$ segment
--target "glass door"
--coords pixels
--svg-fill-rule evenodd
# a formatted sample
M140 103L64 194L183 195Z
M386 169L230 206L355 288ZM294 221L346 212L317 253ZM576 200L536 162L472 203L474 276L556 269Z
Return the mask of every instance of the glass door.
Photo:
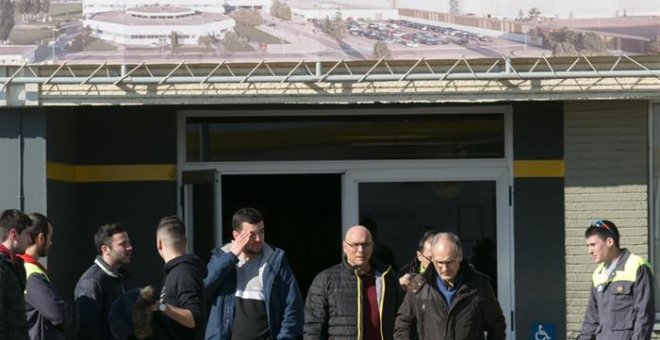
M427 231L452 232L459 236L463 244L464 258L482 272L490 276L510 329L510 319L513 301L512 249L509 198L509 178L507 169L476 168L472 169L435 169L364 170L347 172L343 183L344 195L344 229L356 224L361 224L373 231L377 252L384 255L380 260L400 269L413 259L419 238Z
M222 244L222 235L219 231L221 213L217 204L219 201L218 193L220 192L220 178L216 170L202 170L198 171L182 171L182 206L183 218L187 228L188 250L199 256L206 262L210 257L210 251L218 244Z

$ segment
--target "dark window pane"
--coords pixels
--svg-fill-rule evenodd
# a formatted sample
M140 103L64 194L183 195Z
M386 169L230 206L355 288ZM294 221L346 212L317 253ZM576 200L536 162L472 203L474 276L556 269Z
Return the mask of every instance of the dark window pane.
M294 160L355 160L378 159L451 159L466 158L479 159L504 157L504 114L457 115L436 115L321 117L256 117L252 118L236 117L190 118L187 122L187 161L271 161Z

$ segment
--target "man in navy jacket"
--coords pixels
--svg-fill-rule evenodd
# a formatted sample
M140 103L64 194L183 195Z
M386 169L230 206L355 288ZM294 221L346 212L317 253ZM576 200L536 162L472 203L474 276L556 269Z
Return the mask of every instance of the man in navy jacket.
M204 281L205 289L210 305L210 312L205 334L205 339L220 339L224 340L239 339L294 339L302 334L304 311L303 300L297 282L283 250L264 243L264 228L263 217L257 210L250 208L241 208L232 217L232 242L213 250L211 259L207 267L208 275Z

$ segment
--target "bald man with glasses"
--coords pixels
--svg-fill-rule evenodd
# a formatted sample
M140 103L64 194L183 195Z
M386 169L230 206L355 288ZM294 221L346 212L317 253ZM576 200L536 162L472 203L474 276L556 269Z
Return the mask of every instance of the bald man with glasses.
M585 234L587 249L594 262L599 264L592 274L592 284L589 301L579 338L581 340L596 339L600 340L619 339L650 339L655 321L654 294L653 285L654 280L649 262L624 248L619 247L620 234L615 224L608 220L596 220L586 229Z
M342 262L319 273L313 281L307 296L305 310L304 339L308 340L323 339L340 339L387 340L392 339L395 315L400 301L397 274L391 267L379 262L372 257L374 243L369 230L358 224L348 230L342 243L344 258Z

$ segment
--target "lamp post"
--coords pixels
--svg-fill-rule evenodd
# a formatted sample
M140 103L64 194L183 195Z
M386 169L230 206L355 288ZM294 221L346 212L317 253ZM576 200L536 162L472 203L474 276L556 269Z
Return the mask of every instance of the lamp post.
M56 63L55 62L55 44L56 46L55 33L59 30L54 26L51 27L52 35L52 64Z

